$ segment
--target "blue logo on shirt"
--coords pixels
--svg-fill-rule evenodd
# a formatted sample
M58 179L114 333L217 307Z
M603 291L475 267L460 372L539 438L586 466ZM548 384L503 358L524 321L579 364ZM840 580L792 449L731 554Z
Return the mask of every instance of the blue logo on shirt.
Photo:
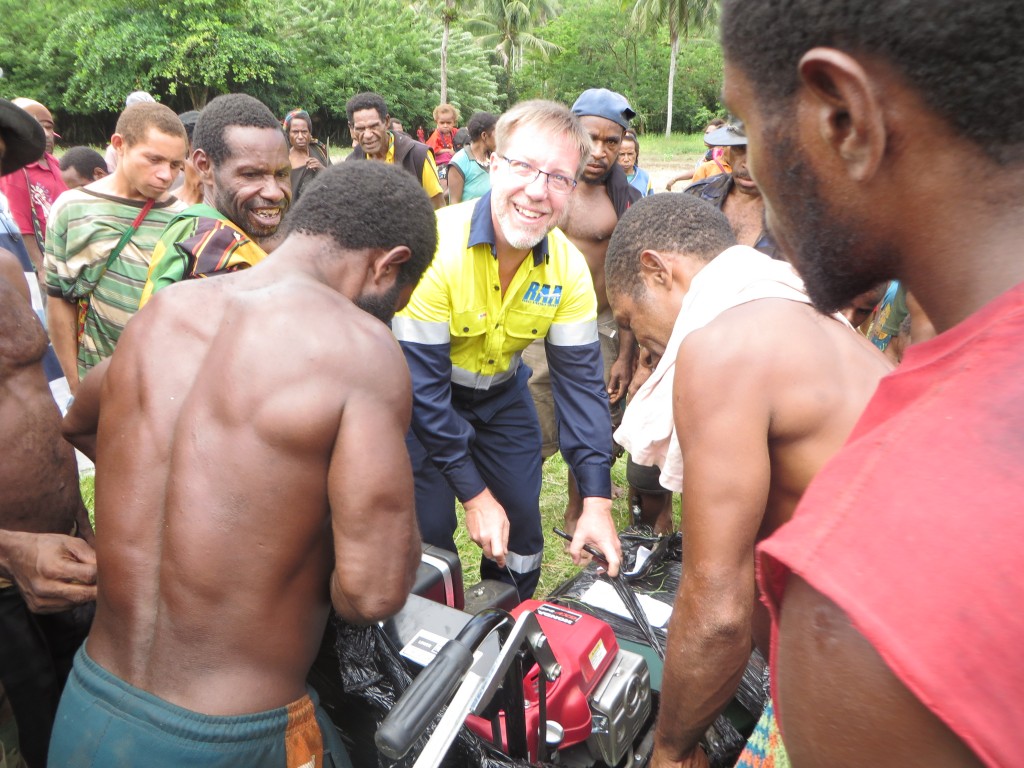
M530 284L523 297L522 302L529 303L541 306L558 306L561 298L562 286L558 285L552 286L545 284L541 284L535 281Z

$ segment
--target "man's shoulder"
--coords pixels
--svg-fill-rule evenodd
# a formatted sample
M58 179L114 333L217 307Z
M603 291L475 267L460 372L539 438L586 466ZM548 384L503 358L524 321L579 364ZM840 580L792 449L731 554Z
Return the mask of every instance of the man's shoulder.
M839 329L838 320L820 315L810 304L781 297L763 297L732 306L719 313L704 326L688 334L680 347L681 355L701 367L726 366L753 376L758 369L775 368L792 360L796 349L806 350L806 341L813 327L822 322L834 324Z
M425 157L427 152L431 151L429 146L416 140L401 132L393 133L396 158L398 162L404 155L412 153L415 158L421 156Z
M684 193L692 195L710 201L720 201L727 195L731 184L731 174L725 173L721 173L693 183L684 190Z
M435 259L449 257L469 251L469 235L479 198L440 208L436 213L438 227L439 243Z
M589 272L589 267L583 254L561 228L556 227L547 234L547 242L549 258L548 263L557 261L568 265L577 266L581 265Z

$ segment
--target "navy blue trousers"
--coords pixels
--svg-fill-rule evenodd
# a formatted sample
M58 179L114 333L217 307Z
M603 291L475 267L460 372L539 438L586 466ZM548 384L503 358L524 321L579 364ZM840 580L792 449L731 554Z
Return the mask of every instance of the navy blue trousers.
M506 568L502 569L493 561L483 556L480 570L481 578L498 580L515 586L521 600L532 598L538 583L544 543L539 506L542 470L541 433L535 408L527 387L522 386L517 393L502 398L502 407L495 412L453 397L453 404L457 412L471 424L475 433L471 446L472 458L489 490L504 508L510 525ZM423 542L455 552L454 535L457 525L454 491L434 465L422 444L410 430L407 443L415 477L416 511Z

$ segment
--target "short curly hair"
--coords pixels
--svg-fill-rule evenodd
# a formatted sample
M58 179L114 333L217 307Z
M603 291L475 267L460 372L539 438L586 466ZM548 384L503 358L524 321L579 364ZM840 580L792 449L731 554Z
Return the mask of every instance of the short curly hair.
M645 294L645 288L640 270L640 254L647 249L669 253L686 254L706 263L736 243L735 235L725 215L709 202L684 193L663 193L642 198L628 209L619 221L609 241L605 263L606 284L609 293L619 292L637 300Z
M355 95L346 102L346 111L348 122L352 123L355 112L369 109L373 109L378 113L379 117L382 122L386 121L388 114L388 108L386 102L379 94L372 92L366 92Z
M1002 163L1024 162L1024 43L1024 2L1017 0L756 0L723 0L721 22L723 48L727 62L738 67L753 85L761 106L787 102L799 86L798 64L803 54L814 47L824 46L888 62L952 128Z
M397 282L398 287L416 284L434 256L437 245L437 224L433 206L418 181L400 166L371 162L342 163L328 168L319 174L294 205L286 221L287 231L313 235L328 235L344 250L377 249L387 250L404 244L412 251L412 257L400 266Z
M67 150L59 161L59 167L63 171L73 168L82 178L92 179L95 169L99 168L106 172L107 168L105 158L91 147L81 146L76 146Z
M232 156L225 136L228 128L237 126L244 127L269 128L281 131L281 125L268 107L254 97L244 94L226 94L212 99L201 112L194 128L192 145L194 149L202 149L214 164L220 164Z

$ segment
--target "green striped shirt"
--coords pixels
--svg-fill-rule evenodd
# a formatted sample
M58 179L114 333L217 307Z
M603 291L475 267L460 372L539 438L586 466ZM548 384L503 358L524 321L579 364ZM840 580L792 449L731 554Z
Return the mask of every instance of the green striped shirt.
M52 206L48 221L44 260L47 294L70 302L87 303L83 328L79 334L78 359L79 376L84 376L89 369L112 354L116 344L128 321L137 310L149 268L152 252L163 230L175 215L185 209L185 205L173 197L155 204L117 257L108 265L109 255L144 207L144 201L129 200L84 189L77 189L63 193Z

